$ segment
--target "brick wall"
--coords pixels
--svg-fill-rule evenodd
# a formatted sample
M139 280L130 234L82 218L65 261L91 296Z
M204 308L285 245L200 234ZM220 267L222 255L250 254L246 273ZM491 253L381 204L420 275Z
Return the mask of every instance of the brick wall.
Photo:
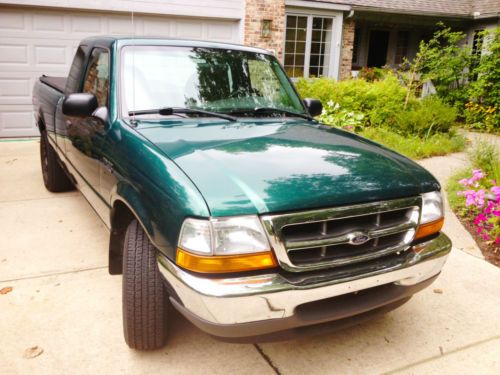
M344 19L343 23L342 36L341 52L340 61L340 80L351 78L351 69L353 52L353 48L355 29L355 21L352 19Z
M245 11L245 19L244 44L247 45L272 50L279 59L282 58L284 38L285 36L285 0L246 0ZM262 20L272 20L270 37L261 37Z

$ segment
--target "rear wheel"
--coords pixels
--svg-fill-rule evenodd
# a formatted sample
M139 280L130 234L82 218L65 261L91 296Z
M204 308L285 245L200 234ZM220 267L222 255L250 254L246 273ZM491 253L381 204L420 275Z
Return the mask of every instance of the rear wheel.
M46 132L42 132L40 139L40 149L41 165L44 184L47 189L52 192L61 192L73 190L74 186L59 163L57 154L48 141Z
M128 226L125 237L123 253L123 275L122 294L124 335L126 343L133 349L146 350L158 349L164 346L166 341L168 298L156 260L156 249L149 240L146 234L137 221L133 220Z

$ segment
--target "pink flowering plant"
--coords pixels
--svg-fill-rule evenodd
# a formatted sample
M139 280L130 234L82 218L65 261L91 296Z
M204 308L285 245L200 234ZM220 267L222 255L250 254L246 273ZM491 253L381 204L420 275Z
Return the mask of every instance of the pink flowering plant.
M465 199L465 206L462 212L463 215L472 219L477 234L481 236L485 241L493 243L500 246L500 187L495 180L489 179L487 175L480 169L472 170L472 177L460 180L459 184L463 186L465 190L456 193Z

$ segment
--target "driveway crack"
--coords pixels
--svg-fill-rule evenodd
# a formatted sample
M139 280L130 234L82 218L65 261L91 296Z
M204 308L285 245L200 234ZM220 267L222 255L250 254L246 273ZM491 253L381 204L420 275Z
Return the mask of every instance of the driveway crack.
M440 346L440 354L426 358L416 362L403 366L403 367L392 370L383 373L383 375L389 375L398 373L405 372L413 367L441 358L445 356L451 355L471 348L480 345L493 341L500 339L500 336L497 336L485 339L475 342L469 344L449 351L443 352Z
M281 373L280 371L270 358L263 350L258 344L254 344L254 346L263 359L265 360L272 369L276 375L281 375Z
M26 280L36 279L49 277L62 275L78 273L82 272L98 270L102 269L106 269L109 267L107 266L97 266L93 267L90 267L81 269L77 269L65 271L63 271L48 273L34 275L30 275L22 276L17 278L2 280L0 280L0 282L4 283L7 282L12 282Z

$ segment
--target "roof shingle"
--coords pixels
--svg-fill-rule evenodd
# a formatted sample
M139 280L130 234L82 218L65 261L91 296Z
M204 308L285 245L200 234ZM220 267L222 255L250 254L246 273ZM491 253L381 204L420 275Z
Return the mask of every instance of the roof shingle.
M500 0L308 0L310 1L327 2L345 5L350 5L355 9L359 9L387 11L407 13L408 12L419 12L423 14L436 14L450 16L472 16L475 12L479 12L483 14L496 14L500 13Z

